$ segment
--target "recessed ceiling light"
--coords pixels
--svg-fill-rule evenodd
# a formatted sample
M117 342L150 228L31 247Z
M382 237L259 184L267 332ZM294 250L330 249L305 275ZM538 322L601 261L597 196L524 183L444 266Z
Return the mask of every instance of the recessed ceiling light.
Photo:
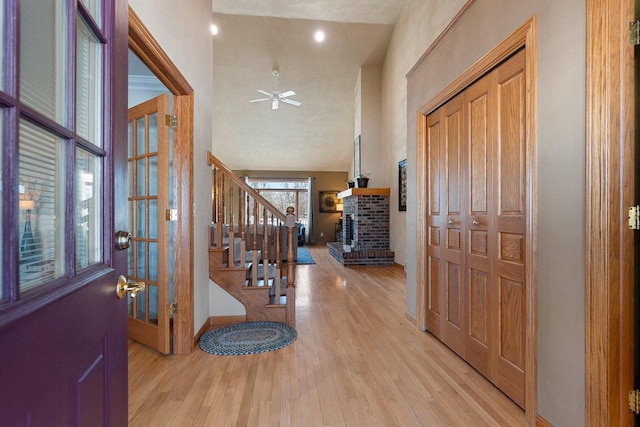
M211 24L210 29L212 35L217 35L218 33L218 28L215 24Z
M319 43L324 41L325 37L325 33L323 31L319 30L317 30L314 36L316 41Z

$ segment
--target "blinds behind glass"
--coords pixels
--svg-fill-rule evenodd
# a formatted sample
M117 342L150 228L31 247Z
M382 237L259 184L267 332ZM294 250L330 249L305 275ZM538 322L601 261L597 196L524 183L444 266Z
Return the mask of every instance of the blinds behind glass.
M23 120L20 125L19 144L20 210L19 214L20 268L20 290L24 291L62 275L64 271L64 193L62 149L62 141L55 136Z

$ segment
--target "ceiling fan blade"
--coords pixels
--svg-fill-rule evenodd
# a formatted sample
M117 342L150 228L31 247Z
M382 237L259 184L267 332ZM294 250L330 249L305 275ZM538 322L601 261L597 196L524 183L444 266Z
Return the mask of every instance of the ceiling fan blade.
M273 95L272 94L263 90L258 89L257 91L269 97L270 99Z
M270 100L270 98L262 98L258 99L254 99L249 101L251 103L257 102L266 101Z
M281 99L281 101L295 106L300 106L301 104L301 102L285 98L283 99Z
M296 94L296 92L292 90L290 90L283 93L279 94L280 99L292 96Z
M279 101L277 97L274 97L272 100L272 110L275 110L279 108Z

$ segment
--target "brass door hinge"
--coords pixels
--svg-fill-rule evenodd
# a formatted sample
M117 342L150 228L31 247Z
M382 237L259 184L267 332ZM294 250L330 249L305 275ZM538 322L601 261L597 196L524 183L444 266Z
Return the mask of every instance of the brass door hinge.
M177 127L178 125L178 119L177 115L171 115L167 114L165 117L165 122L167 126L172 127Z
M639 45L640 43L640 20L637 20L629 23L629 40L630 44L635 45Z
M640 205L636 205L628 208L628 225L629 229L636 230L640 230Z
M640 414L640 390L631 390L628 395L628 399L629 409L630 413L639 414Z
M168 304L169 314L169 316L174 316L177 311L177 307L178 309L177 303L173 302L175 303Z
M178 213L177 209L166 209L165 212L165 220L168 221L177 221L178 219Z

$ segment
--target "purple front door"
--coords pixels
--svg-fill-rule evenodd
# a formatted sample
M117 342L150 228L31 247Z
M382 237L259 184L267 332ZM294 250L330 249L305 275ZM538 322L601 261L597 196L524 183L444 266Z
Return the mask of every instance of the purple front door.
M1 251L0 278L0 426L127 426L127 301L116 297L117 276L126 274L127 252L116 248L115 233L127 228L127 123L126 116L127 0L0 0L0 136L2 144L0 173Z

